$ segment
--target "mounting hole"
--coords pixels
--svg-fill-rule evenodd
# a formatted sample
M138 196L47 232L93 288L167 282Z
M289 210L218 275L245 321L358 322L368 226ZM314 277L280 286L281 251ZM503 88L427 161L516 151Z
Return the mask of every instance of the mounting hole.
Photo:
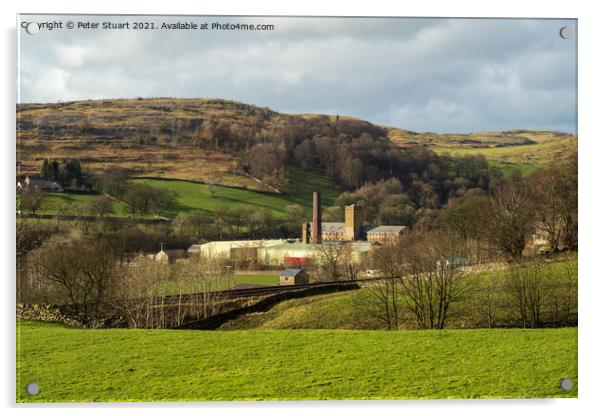
M570 27L566 26L565 26L560 29L559 33L562 39L568 39L571 37L572 31Z
M573 386L573 384L572 380L563 378L563 379L560 380L560 388L563 390L568 391L572 390Z
M33 35L39 32L39 27L37 23L33 22L29 22L26 26L25 28L27 33L31 35Z
M40 390L40 389L37 383L30 383L26 385L26 390L29 395L35 395L39 394Z

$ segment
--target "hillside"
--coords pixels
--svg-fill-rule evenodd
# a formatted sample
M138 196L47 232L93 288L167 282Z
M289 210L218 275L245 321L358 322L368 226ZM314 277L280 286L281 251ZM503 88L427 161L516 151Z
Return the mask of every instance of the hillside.
M374 316L369 310L374 310L380 304L369 287L358 290L288 300L278 304L267 311L241 316L223 325L220 330L235 330L318 329L336 329L377 330L386 329L385 323ZM499 285L503 272L469 273L469 288L475 292L451 307L448 327L455 329L479 326L485 324L474 318L483 312L483 307L493 299L498 306L495 313L498 324L511 326L514 318L514 311L508 308L512 301ZM546 293L551 299L567 292L566 282L570 279L576 289L577 275L577 259L570 256L547 264L539 270L549 281L560 282ZM414 319L408 312L404 319L403 327L414 329ZM494 298L487 298L486 288L497 284ZM575 315L577 305L573 305ZM542 316L546 315L543 306ZM473 317L467 319L464 315Z
M548 164L570 146L576 145L576 137L558 132L518 130L464 134L417 133L398 128L378 126L352 117L310 114L287 115L252 105L217 99L186 99L158 98L154 99L129 99L93 100L48 104L18 104L17 109L17 172L24 175L38 173L43 159L78 158L87 170L102 170L108 167L121 167L131 170L135 175L196 180L218 180L221 184L257 190L271 190L241 170L241 155L253 145L274 141L288 143L319 136L358 138L365 133L375 137L385 137L400 147L422 145L439 153L462 154L483 154L493 161L510 166L519 165L538 166Z
M418 133L396 128L387 127L387 136L395 143L401 147L406 147L414 145L422 145L440 154L448 153L452 155L482 155L504 170L515 167L528 172L537 167L548 165L557 160L562 159L567 155L569 150L577 146L577 136L561 132L536 130L524 130L520 129L495 132L479 132L463 134L456 134Z
M143 183L171 190L176 194L176 205L165 213L166 217L174 218L180 212L185 212L193 210L200 210L212 213L223 207L233 208L253 207L258 209L265 208L271 210L275 218L282 218L287 206L295 204L302 206L305 210L308 220L311 216L312 190L320 189L322 193L322 201L325 206L331 206L340 192L332 183L322 176L292 168L289 173L290 180L288 193L282 195L259 192L250 190L218 186L214 196L211 195L207 185L181 181L150 179L136 179L131 182Z
M310 119L300 116L291 116L274 112L268 109L226 100L200 99L121 99L117 100L95 100L50 104L21 104L17 106L17 172L24 175L38 173L44 158L78 158L89 170L99 170L116 166L128 169L138 175L199 180L205 180L213 176L224 185L245 187L251 189L270 190L240 170L240 152L257 143L268 141L276 135L313 135L312 129L332 124L328 116L317 116ZM339 123L339 129L359 132L366 131L382 132L379 128L361 120L346 120Z
M276 219L281 219L288 205L299 205L304 208L308 220L311 215L312 191L320 188L324 207L331 206L341 191L334 186L328 179L320 175L291 168L289 172L289 191L285 194L273 194L246 189L217 185L215 195L211 195L208 185L180 180L152 179L132 179L129 183L142 183L161 188L167 189L174 192L176 197L176 204L161 215L173 219L181 212L187 212L195 210L205 211L211 216L215 211L225 207L232 208L253 207L259 209L268 208ZM72 193L49 193L45 195L42 208L37 211L41 214L84 215L89 214L87 207L98 195L86 193L82 194ZM112 212L106 216L118 218L130 218L131 214L124 202L116 200L112 202ZM148 219L157 218L153 215L146 215Z
M338 331L316 330L278 331L189 331L181 330L79 329L46 323L21 321L17 323L17 402L182 401L377 399L576 397L578 383L576 345L577 328L521 330L511 329L449 331ZM40 394L34 396L25 394L25 385L33 381L41 386ZM558 388L560 378L570 378L577 386L568 392Z

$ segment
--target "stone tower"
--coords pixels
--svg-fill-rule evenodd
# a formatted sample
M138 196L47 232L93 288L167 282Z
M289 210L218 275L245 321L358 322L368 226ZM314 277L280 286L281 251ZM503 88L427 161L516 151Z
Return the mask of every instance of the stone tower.
M363 222L363 214L362 207L354 204L345 207L345 224L344 239L351 241L356 241L360 239L360 235L362 230Z

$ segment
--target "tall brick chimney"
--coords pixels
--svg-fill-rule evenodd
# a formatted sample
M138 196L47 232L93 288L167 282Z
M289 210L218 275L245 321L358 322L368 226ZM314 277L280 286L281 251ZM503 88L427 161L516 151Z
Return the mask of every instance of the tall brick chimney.
M312 228L311 232L312 238L312 243L317 244L321 243L322 239L322 230L321 211L320 192L313 192L313 207Z

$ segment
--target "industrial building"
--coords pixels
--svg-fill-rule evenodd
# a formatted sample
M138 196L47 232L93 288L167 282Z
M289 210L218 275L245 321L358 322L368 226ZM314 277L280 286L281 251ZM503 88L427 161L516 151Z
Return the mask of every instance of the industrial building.
M328 255L334 251L342 251L345 257L349 262L357 264L364 262L372 248L372 244L366 241L348 242L326 242L315 245L302 243L297 240L245 240L241 241L219 241L191 246L188 250L189 255L198 255L207 259L219 259L259 263L269 266L283 266L300 267L307 266L319 260L321 256Z
M320 257L332 255L334 251L341 255L345 262L356 264L364 263L374 246L395 242L407 228L401 225L390 225L368 226L363 224L363 208L358 205L350 205L345 207L345 222L321 222L320 192L313 192L313 217L311 222L303 222L301 240L281 239L263 240L217 241L193 245L188 250L188 255L199 255L204 258L221 259L259 263L268 266L283 266L300 268L320 261Z
M215 241L202 244L196 244L191 246L188 250L189 255L198 255L205 258L220 259L247 260L257 260L257 256L258 250L273 246L279 245L288 241L283 239L275 239L271 240L246 240L224 241Z
M382 244L394 242L401 237L402 233L406 231L407 227L402 225L364 225L363 210L361 206L353 204L345 207L344 213L345 217L344 222L321 222L320 196L319 192L314 192L313 197L313 217L311 222L302 223L301 241L306 244L318 244L323 241L368 241L371 243Z

